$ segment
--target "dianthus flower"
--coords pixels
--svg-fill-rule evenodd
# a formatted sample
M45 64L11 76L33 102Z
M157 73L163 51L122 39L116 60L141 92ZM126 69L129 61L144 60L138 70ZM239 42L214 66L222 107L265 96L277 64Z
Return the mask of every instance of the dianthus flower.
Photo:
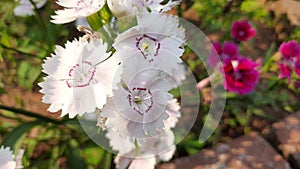
M105 135L111 141L109 142L113 149L119 152L115 160L116 166L119 169L124 169L128 167L130 169L140 169L138 168L154 169L156 164L160 161L167 161L171 159L175 151L175 147L174 143L175 139L173 132L169 130L161 134L154 137L148 138L144 143L137 143L140 151L138 155L137 150L136 152L134 143L130 142L128 138L120 136L120 135L114 132L109 132Z
M252 91L258 81L259 72L255 68L259 65L249 59L241 57L237 57L231 60L227 60L224 64L223 70L225 75L225 80L224 85L225 89L229 90L229 91L244 95Z
M231 35L234 38L239 41L246 41L255 36L256 32L256 30L252 27L248 21L235 21L232 26Z
M101 109L106 102L106 96L112 96L112 88L116 89L116 82L114 80L120 80L119 76L117 72L118 68L118 63L113 57L109 57L111 53L106 53L107 49L107 44L100 39L92 39L89 41L82 41L82 39L76 40L76 39L71 42L67 42L64 48L60 46L56 46L55 54L52 54L52 57L47 57L43 66L43 72L48 75L45 79L45 81L38 84L43 88L39 91L45 94L42 101L45 103L51 104L48 110L51 112L56 112L61 109L63 110L61 116L68 114L71 119L77 115L82 115L87 112L89 113L94 112L96 108Z
M57 24L62 24L71 22L79 18L84 18L89 16L97 12L104 6L105 2L105 0L58 0L56 3L61 6L65 8L65 9L55 11L55 14L57 15L52 15L51 18L52 18L51 22Z
M122 33L117 37L116 41L113 45L116 50L116 56L123 60L133 57L138 63L147 62L148 65L159 68L172 75L173 69L177 69L177 65L183 61L180 58L184 51L183 47L185 40L185 31L183 27L179 27L179 21L176 17L168 15L162 14L143 14L137 17L137 21L138 25L133 27Z
M286 78L290 81L293 70L298 75L296 76L300 77L300 46L296 41L292 40L293 41L284 42L280 45L279 52L281 53L283 57L283 61L279 63L278 64L279 69L280 71L279 78Z
M228 59L232 59L233 57L238 55L238 47L235 43L231 42L225 42L223 45L223 46L218 42L214 42L213 45L213 49L211 49L216 51L211 51L211 53L208 58L208 63L211 67L215 67L218 63L220 61L222 62L228 60Z
M136 66L124 67L122 76L123 84L118 89L113 92L114 96L108 99L107 103L102 110L101 116L107 118L106 123L106 127L125 136L132 138L132 140L156 135L165 129L164 122L169 116L166 111L168 106L168 100L171 100L173 96L167 92L173 88L173 84L166 78L167 75L161 70L150 68L146 68L140 72L140 67L144 67L143 63L138 65L132 64ZM129 65L130 62L124 65ZM131 72L137 72L135 73L129 73Z
M294 58L300 57L300 45L294 40L290 40L292 41L284 42L280 45L279 52L280 50L280 52L283 56L285 60L290 60Z

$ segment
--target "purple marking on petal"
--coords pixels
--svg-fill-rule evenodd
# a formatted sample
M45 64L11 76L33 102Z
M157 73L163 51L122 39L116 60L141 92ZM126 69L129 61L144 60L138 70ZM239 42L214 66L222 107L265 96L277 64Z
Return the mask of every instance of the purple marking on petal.
M149 112L151 109L153 105L153 103L152 94L150 90L145 88L141 88L137 87L132 89L133 92L128 94L127 98L130 106L134 108L132 109L138 113L138 114L143 116L144 114ZM142 108L141 107L147 107L143 109L145 110L140 109ZM149 102L151 103L148 103Z
M86 72L82 72L82 71L79 64L74 65L69 71L68 75L70 76L72 80L66 80L66 83L69 88L75 87L73 88L81 87L85 87L90 85L90 83L94 78L96 70L96 67L89 68L92 70L87 69L89 70ZM91 62L83 61L82 64L82 66L86 65L88 66L92 66L92 64ZM83 74L84 77L83 77L80 75L79 76L80 79L78 79L78 75L76 75L76 71L80 74Z
M151 109L153 105L153 101L151 96L150 101L151 101L149 106L147 107L149 108L144 111L147 113L151 110ZM152 94L150 90L148 90L148 94L152 96Z
M141 41L146 39L147 41L147 39L151 41L153 41L154 45L155 47L156 45L155 53L154 51L153 57L156 56L158 56L159 51L161 47L161 45L158 41L157 43L157 39L148 35L144 34L141 37L137 38L136 39L136 48L141 52L142 56L146 59L149 57L149 53L145 52L144 49L143 49L140 47L141 43ZM153 58L149 58L149 62L155 61L154 60Z
M129 105L132 106L132 101L131 94L128 94L127 98L129 102Z

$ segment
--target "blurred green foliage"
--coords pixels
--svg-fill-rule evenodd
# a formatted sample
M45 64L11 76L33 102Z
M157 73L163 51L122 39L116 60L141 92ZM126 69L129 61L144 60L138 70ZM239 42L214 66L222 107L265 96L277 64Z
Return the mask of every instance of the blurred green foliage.
M23 163L26 168L34 169L47 168L53 169L66 167L79 169L84 168L101 168L108 169L112 167L112 154L105 151L89 139L85 134L77 120L69 119L55 120L18 109L13 109L0 105L1 112L0 117L6 120L0 120L0 142L5 145L13 147L16 152L22 148L26 147ZM14 16L13 11L15 4L13 0L1 0L0 5L0 94L5 93L5 89L20 87L29 91L37 91L37 84L42 78L41 68L42 60L50 55L54 50L56 44L64 44L66 40L71 39L75 36L73 24L55 25L49 22L50 16L53 12L53 1L48 1L46 6L39 10L35 16L21 17ZM290 85L286 82L277 78L278 72L273 55L277 52L278 42L270 44L268 50L261 54L263 58L263 66L260 70L265 76L261 78L260 83L254 92L243 97L230 92L225 96L227 100L224 116L220 126L228 126L233 129L243 127L243 133L247 133L251 130L251 122L254 116L272 121L278 120L268 112L278 112L291 113L300 109L299 102L299 90ZM186 9L177 8L180 15L190 8L194 9L199 16L198 27L210 33L221 33L220 41L230 40L230 29L233 21L241 19L250 20L257 28L260 23L275 30L275 24L270 14L259 1L253 0L196 0L194 1L182 1L186 4ZM224 135L222 128L217 129L214 135L205 143L198 142L199 129L209 109L209 104L201 102L202 119L198 119L197 123L189 134L177 146L177 157L194 154L198 152L203 148L216 143L221 140ZM207 74L202 62L192 57L186 57L185 60L198 80L205 78ZM106 7L100 12L88 18L89 22L95 25L94 29L98 29L111 19ZM300 27L294 27L288 39L300 39ZM94 17L102 17L103 23L94 24ZM185 55L189 56L193 51L187 47ZM176 96L180 96L179 91L175 89L171 92ZM241 45L241 52L245 46ZM205 97L203 92L201 97Z

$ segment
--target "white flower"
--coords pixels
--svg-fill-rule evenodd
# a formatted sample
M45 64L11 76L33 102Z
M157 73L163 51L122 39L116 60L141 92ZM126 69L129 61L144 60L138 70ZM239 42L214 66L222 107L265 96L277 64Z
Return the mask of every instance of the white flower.
M16 167L16 162L14 161L14 157L13 153L10 149L9 147L4 148L4 146L1 146L0 149L0 169L15 169Z
M83 18L91 15L97 12L104 6L105 2L105 0L58 0L56 3L61 6L66 8L64 9L55 11L55 14L57 15L52 15L51 18L52 18L51 22L58 24L68 23L73 21L77 19L78 18Z
M175 127L177 122L178 122L178 118L180 118L181 117L180 106L178 102L177 103L177 99L172 99L174 100L169 100L168 103L168 107L166 111L169 116L169 118L168 119L164 121L164 125L166 129L166 130L170 130L170 129Z
M108 99L107 103L102 110L102 116L107 118L106 123L107 128L115 131L121 133L121 135L132 138L132 142L136 138L138 139L156 135L161 132L164 128L163 120L167 120L168 116L166 112L168 101L172 99L172 95L167 92L174 87L173 86L166 77L169 76L161 70L150 67L146 68L145 64L139 63L140 64L135 63L134 59L130 62L125 62L122 75L123 85L113 92L114 96Z
M94 122L98 121L99 113L100 112L99 109L96 109L96 111L92 113L87 113L83 115L85 116L83 116L85 120L92 122Z
M135 149L135 145L131 142L130 138L126 137L123 136L113 131L109 131L105 136L109 139L109 144L112 148L113 150L118 151L118 154L123 155L128 153L134 149Z
M110 141L110 145L118 144L119 145L123 144L126 147L132 147L132 151L126 150L127 153L123 153L124 148L121 146L118 147L118 149L113 149L119 151L119 153L115 160L116 165L118 169L126 169L128 165L130 169L146 168L154 169L155 165L160 161L167 161L171 159L175 151L175 147L174 142L175 138L173 132L169 130L161 134L151 138L149 138L144 142L138 145L140 154L138 154L134 147L135 147L133 143L128 141L124 138L120 136L109 137ZM116 133L113 134L116 135Z
M35 14L34 9L34 7L29 0L15 0L15 2L19 2L18 7L17 5L15 9L14 10L14 15L19 16L30 16ZM33 0L33 1L38 9L45 5L47 1L48 0Z
M94 112L96 108L101 109L106 102L106 96L112 96L112 90L117 88L116 84L120 79L118 71L118 62L112 57L107 59L110 55L110 53L106 53L107 49L107 44L100 39L93 39L89 41L75 40L71 42L67 42L64 48L60 46L56 46L55 54L52 54L52 57L47 57L43 66L43 72L49 75L45 78L45 82L39 83L42 88L40 92L45 94L42 101L45 103L51 104L48 110L51 112L56 112L61 109L63 110L61 116L68 114L71 119L77 115L82 115L86 112L89 113Z
M115 160L116 166L117 169L126 169L128 166L128 169L142 169L140 168L147 169L154 169L156 164L156 160L155 157L142 158L138 158L134 159L126 157L121 156L117 156Z
M132 15L136 14L136 9L133 2L136 0L107 0L107 3L110 10L113 14L115 16L119 18L125 16Z
M15 158L16 164L16 169L23 169L22 160L23 155L25 151L24 149L20 149L19 152Z
M168 79L170 83L172 83L174 88L181 86L183 81L186 79L186 72L187 74L185 67L182 63L178 63L174 69L173 67L171 74L166 78Z
M141 13L156 12L154 13L161 12L165 12L169 10L180 3L180 0L176 1L172 0L169 0L167 3L163 4L164 0L107 0L107 3L111 11L115 16L119 18L124 16L140 14Z
M183 27L179 27L179 22L177 18L173 16L169 15L159 14L143 14L137 17L138 25L133 27L126 31L122 33L117 37L116 41L113 45L116 50L116 56L123 60L133 57L137 63L146 62L150 66L162 69L163 70L170 74L172 74L173 69L177 69L177 64L183 62L180 58L184 51L183 47L185 39L185 31Z
M146 11L157 12L164 12L168 11L175 6L179 4L180 4L180 0L169 0L167 3L163 4L162 3L166 0L136 0L136 3L138 6Z

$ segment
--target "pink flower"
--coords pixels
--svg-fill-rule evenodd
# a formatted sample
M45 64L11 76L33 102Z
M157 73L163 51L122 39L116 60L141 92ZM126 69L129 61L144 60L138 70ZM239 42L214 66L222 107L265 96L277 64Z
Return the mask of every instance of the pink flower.
M280 46L279 50L282 55L283 55L284 59L289 60L295 57L300 57L300 45L294 40L290 40L292 41L284 42L280 45Z
M290 79L291 77L292 70L291 69L288 65L283 63L279 63L278 66L278 67L280 71L279 77L280 79L285 78Z
M221 57L224 61L228 59L230 59L238 54L238 47L235 43L231 42L225 42L223 45L223 51L221 55Z
M294 65L293 65L295 73L296 73L299 78L300 78L300 57L297 57L294 62Z
M246 41L251 38L256 34L256 30L251 26L249 22L245 21L235 21L232 26L231 35L234 38L239 41Z
M300 45L294 40L290 40L292 41L284 42L280 45L279 52L282 54L284 61L278 64L278 67L280 71L279 77L280 79L285 78L287 78L290 82L292 73L293 72L293 70L300 79Z
M222 62L228 60L228 59L232 59L233 57L238 55L238 47L235 43L231 42L225 42L223 45L223 46L218 42L214 42L213 45L213 47L215 51L211 51L211 53L209 57L208 58L208 63L211 67L215 67L220 59Z
M244 95L252 91L258 81L259 72L255 68L259 65L249 59L240 56L231 60L227 60L224 64L224 68L223 66L225 76L225 80L224 85L225 89L229 90L229 91Z

